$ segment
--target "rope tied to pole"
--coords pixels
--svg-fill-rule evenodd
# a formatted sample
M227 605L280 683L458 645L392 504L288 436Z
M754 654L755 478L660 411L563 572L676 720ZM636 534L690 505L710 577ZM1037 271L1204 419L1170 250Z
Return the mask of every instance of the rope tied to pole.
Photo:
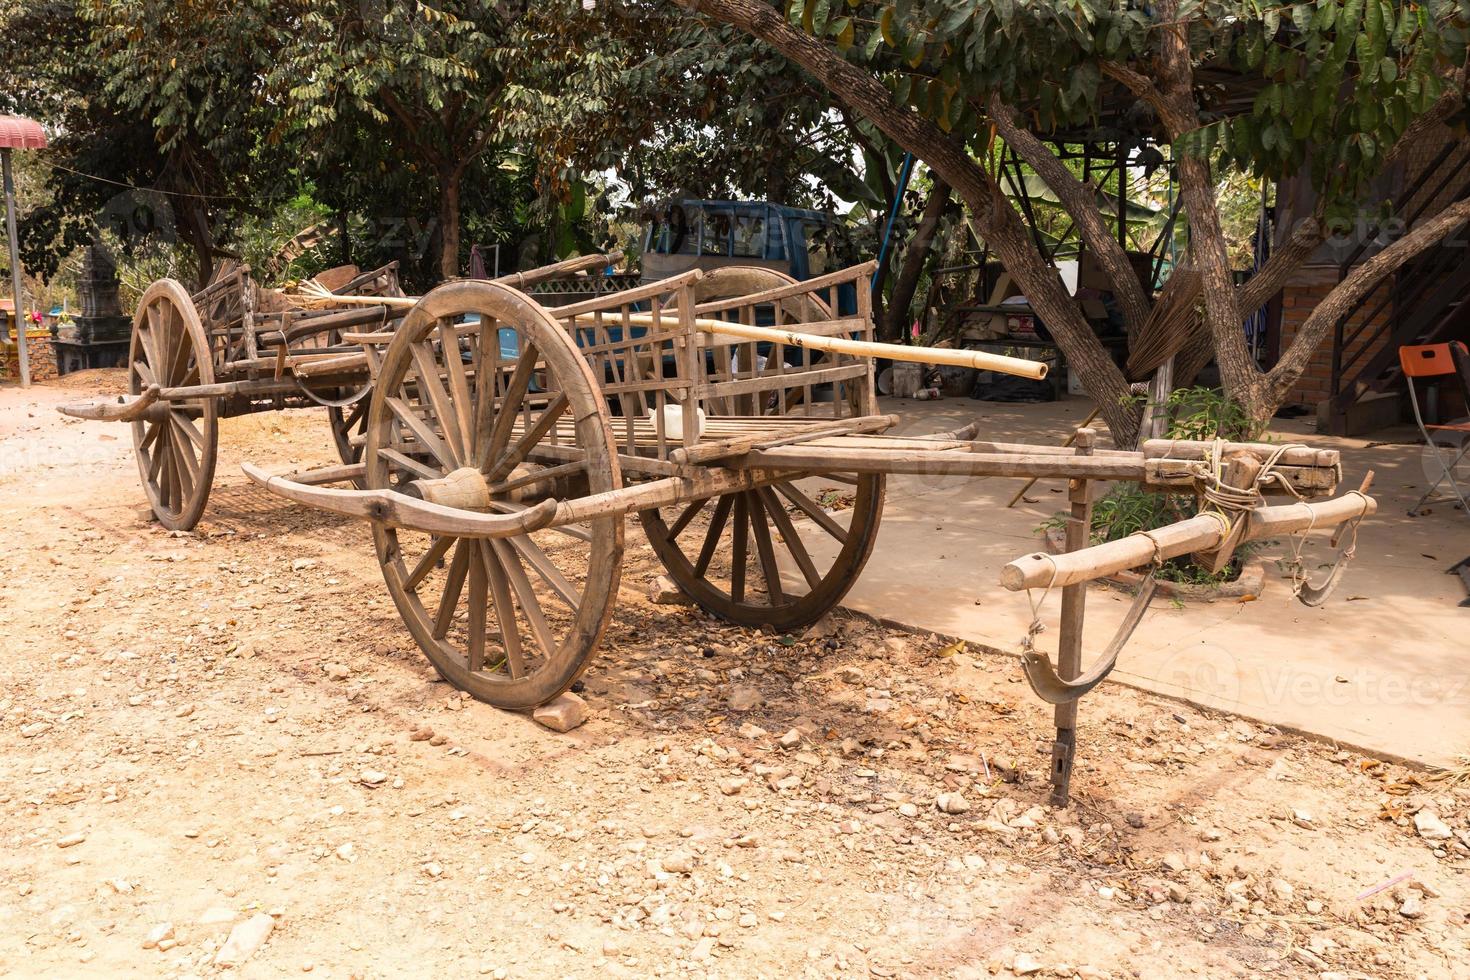
M1325 580L1317 586L1310 583L1302 555L1302 548L1315 523L1315 511L1307 528L1301 535L1293 536L1293 557L1287 562L1292 578L1293 594L1302 604L1313 607L1320 605L1335 591L1347 566L1355 555L1358 528L1366 511L1368 500L1365 490L1351 490L1347 495L1360 497L1364 504L1364 511L1351 519L1333 536L1334 544L1344 532L1347 536L1347 542L1340 548Z
M1248 486L1236 486L1226 482L1223 452L1227 442L1217 436L1212 442L1207 458L1192 467L1202 501L1201 514L1208 513L1222 520L1224 527L1221 538L1222 546L1229 546L1237 532L1243 531L1250 512L1265 502L1265 488L1274 484L1283 489L1305 507L1305 500L1278 467L1287 451L1306 447L1301 444L1282 443L1262 462ZM1309 524L1303 532L1292 536L1292 557L1286 562L1292 578L1293 596L1305 605L1316 606L1325 601L1335 589L1346 567L1355 554L1358 527L1366 511L1366 491L1372 480L1371 471L1360 489L1349 492L1365 501L1365 508L1334 536L1334 545L1344 530L1349 536L1347 545L1340 549L1326 580L1315 586L1309 582L1302 556L1304 544L1315 526L1316 512L1308 506Z
M1026 633L1021 642L1022 658L1036 654L1035 638L1046 630L1041 618L1041 611L1056 582L1060 570L1054 556L1040 551L1039 556L1046 558L1051 567L1051 576L1039 599L1035 598L1033 589L1026 589L1027 600L1031 610L1031 620Z

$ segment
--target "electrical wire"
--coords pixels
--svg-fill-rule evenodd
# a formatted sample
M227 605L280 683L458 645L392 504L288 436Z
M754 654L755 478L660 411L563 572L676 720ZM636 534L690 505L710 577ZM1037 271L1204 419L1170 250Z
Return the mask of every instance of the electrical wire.
M142 186L114 179L86 173L57 163L46 161L45 165L77 176L111 185L130 189L146 193L154 193L168 196L206 200L238 200L238 195L219 195L174 191Z

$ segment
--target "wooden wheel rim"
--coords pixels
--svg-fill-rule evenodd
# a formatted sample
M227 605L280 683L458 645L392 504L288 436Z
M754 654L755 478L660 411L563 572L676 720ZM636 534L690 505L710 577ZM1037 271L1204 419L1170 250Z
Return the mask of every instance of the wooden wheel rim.
M614 608L621 571L624 527L621 515L589 521L586 577L569 623L554 639L555 650L540 649L540 659L520 677L512 677L508 649L501 662L484 667L484 641L480 641L481 669L472 669L474 635L485 635L492 613L498 627L501 608L509 608L518 636L527 617L525 598L516 585L516 570L533 562L527 547L545 553L529 535L480 544L457 538L441 552L446 584L431 613L417 591L425 581L405 551L403 536L397 529L373 523L374 542L385 580L408 629L432 664L450 684L502 709L526 709L548 701L569 687L590 660ZM393 487L396 475L382 451L403 422L393 404L410 380L418 379L415 345L431 347L442 322L475 313L497 330L494 349L498 358L500 328L516 329L522 353L533 344L546 377L564 397L577 448L585 453L587 488L593 494L617 489L621 484L616 448L603 398L586 362L560 324L529 298L511 288L488 282L454 282L435 288L410 310L386 349L368 413L365 480L369 489ZM442 634L437 625L446 604L451 603L450 622L466 619L464 650ZM472 413L477 421L469 428L474 439L491 440L499 412ZM463 398L451 377L440 394L447 397L447 414L454 416ZM476 629L476 610L469 597L483 590ZM479 390L479 370L473 386L465 390L472 403ZM441 439L447 453L458 447L449 437ZM524 648L535 654L535 635ZM500 629L502 643L513 632ZM460 582L451 590L448 583L458 575ZM507 444L519 444L512 434Z
M858 475L854 502L842 546L827 568L800 543L801 536L834 532L797 526L797 518L785 513L792 492L815 506L803 492L787 481L763 490L742 492L667 510L674 522L666 521L664 512L653 510L639 513L649 543L679 587L705 610L727 621L751 628L769 627L784 632L811 625L836 606L857 580L876 542L885 497L886 479L882 474ZM756 601L750 590L757 578L745 574L743 596L736 598L733 580L728 588L710 579L701 564L707 567L716 553L728 553L735 562L734 540L738 529L743 527L747 544L742 554L749 569L763 579L774 552L783 548L799 567L799 576L805 579L806 591L782 592L773 598L768 580L763 601ZM681 539L680 535L695 514L712 509L710 527ZM789 537L794 533L806 554L808 567L803 567ZM694 557L684 550L681 540L691 544Z
M145 417L132 423L133 441L142 484L155 517L169 530L189 530L198 523L207 502L216 462L217 442L217 407L214 399L207 398L181 402L158 402ZM166 279L153 283L139 301L129 348L129 393L138 396L148 384L157 383L163 388L213 384L214 374L208 339L188 291L176 280Z

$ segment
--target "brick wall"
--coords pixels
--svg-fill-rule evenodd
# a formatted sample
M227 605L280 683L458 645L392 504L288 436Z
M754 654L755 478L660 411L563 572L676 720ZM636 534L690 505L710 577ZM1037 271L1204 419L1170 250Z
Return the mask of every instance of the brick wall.
M1288 283L1282 293L1281 350L1285 351L1295 341L1296 333L1319 303L1338 284L1338 270L1330 267L1309 267L1299 271ZM1289 394L1287 401L1313 407L1330 396L1333 334L1331 330L1316 351L1307 369ZM1350 371L1344 373L1349 377L1386 344L1387 333L1370 343L1368 334L1391 317L1392 308L1391 304L1374 318L1375 322L1366 327L1364 335L1344 348L1344 361L1362 351ZM1364 299L1348 322L1344 337L1351 337L1386 295L1392 284L1391 279Z
M27 355L30 378L33 382L57 378L58 373L54 346L48 330L27 333ZM18 348L11 338L0 341L0 380L14 381L19 379Z

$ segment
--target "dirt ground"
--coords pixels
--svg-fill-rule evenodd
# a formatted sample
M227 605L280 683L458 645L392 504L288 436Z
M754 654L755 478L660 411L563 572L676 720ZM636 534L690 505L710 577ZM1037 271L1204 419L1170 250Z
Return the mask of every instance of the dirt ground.
M319 412L225 421L216 490L196 532L172 535L146 520L125 427L64 420L52 406L117 383L104 374L52 388L0 389L0 588L5 618L0 670L0 974L19 976L208 976L231 929L273 925L267 941L236 971L244 976L640 976L1470 977L1470 793L1446 781L1108 684L1084 700L1074 806L1062 812L1046 806L1051 718L1022 681L1019 664L839 614L799 637L729 628L685 606L652 603L648 587L660 569L632 522L618 614L584 683L593 718L567 736L463 698L438 680L405 631L383 586L366 526L298 508L247 486L237 463L334 462Z

